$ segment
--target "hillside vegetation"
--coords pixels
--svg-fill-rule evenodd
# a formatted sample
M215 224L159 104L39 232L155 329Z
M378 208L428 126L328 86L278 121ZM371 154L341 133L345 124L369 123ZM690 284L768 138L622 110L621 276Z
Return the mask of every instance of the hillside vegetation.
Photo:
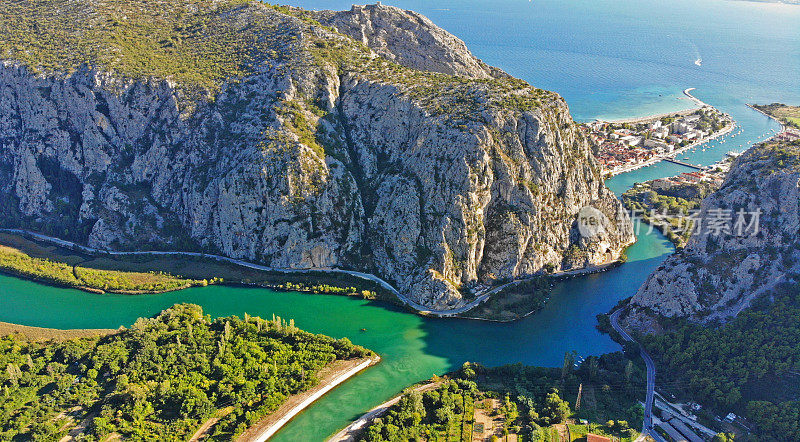
M23 63L37 73L71 73L84 65L135 79L168 79L185 88L216 92L225 81L238 81L249 75L274 69L285 70L287 65L299 68L309 64L331 67L342 72L360 73L379 81L405 84L412 96L427 104L435 114L456 113L464 116L475 115L481 102L502 106L532 109L543 103L535 97L554 98L551 93L529 87L525 82L511 78L478 80L410 69L376 56L367 48L346 37L332 38L297 26L297 18L316 28L323 28L309 13L300 9L275 6L253 0L132 0L93 0L89 1L47 0L18 1L1 0L4 12L0 18L0 58ZM519 87L527 88L536 95L519 94ZM474 86L480 83L489 86L489 90L476 90ZM489 101L488 91L501 94Z
M274 21L248 20L242 10L256 7L248 0L217 1L213 0L172 1L168 0L101 0L86 2L63 0L43 0L17 1L3 0L3 13L0 18L0 52L3 58L21 61L36 71L71 73L83 64L114 71L133 78L154 77L202 87L216 88L222 80L249 74L270 50L278 55L292 44L293 37Z
M81 440L101 440L114 433L128 440L187 440L203 422L215 416L220 419L210 430L213 440L232 440L259 419L275 411L289 396L309 389L317 384L319 371L335 361L368 357L371 352L348 341L304 332L281 318L269 320L245 316L210 319L199 306L184 304L175 306L150 319L140 319L130 328L105 337L76 339L61 342L33 343L13 335L0 338L0 385L0 440L58 440L82 420L89 422Z
M712 406L723 416L732 409L751 420L757 427L758 440L779 441L800 440L800 390L797 373L800 369L800 306L800 283L783 284L763 297L728 323L709 326L694 324L684 320L668 325L670 332L662 335L645 335L644 342L649 351L657 357L660 378L679 393Z
M568 423L575 440L589 432L613 436L622 441L633 441L638 434L636 430L643 417L643 411L636 401L643 396L643 371L620 353L588 358L578 369L573 368L574 355L567 353L562 369L525 366L517 364L493 368L467 362L451 379L434 379L434 388L423 386L409 389L397 404L391 407L386 415L374 420L361 435L361 441L370 442L420 440L432 440L454 442L472 441L475 436L485 440L500 440L509 434L515 440L529 442L559 441L559 429L566 432L564 424ZM575 410L579 385L583 385L580 410ZM577 425L577 419L587 419L591 425Z
M208 280L185 279L160 272L130 272L89 268L46 259L33 257L15 248L0 245L0 271L16 276L28 278L42 282L87 290L120 293L158 293L186 288L194 286L204 286L209 284ZM210 282L215 283L216 279Z

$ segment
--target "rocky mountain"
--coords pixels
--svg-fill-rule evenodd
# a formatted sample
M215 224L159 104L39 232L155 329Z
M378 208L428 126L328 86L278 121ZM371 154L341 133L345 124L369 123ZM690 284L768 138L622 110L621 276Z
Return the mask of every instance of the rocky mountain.
M118 249L150 248L204 250L284 268L336 267L375 273L421 304L441 308L462 304L465 287L553 269L572 269L616 259L633 238L629 219L616 217L620 203L604 185L586 140L560 97L484 66L457 39L416 14L382 6L355 8L347 13L316 13L241 0L58 0L19 2L0 0L4 9L0 21L0 225L19 226L97 246ZM603 229L581 236L576 214L587 205L601 213ZM343 34L319 23L317 18L336 27Z
M369 47L384 58L413 69L482 79L509 76L500 70L487 65L473 55L467 48L463 41L437 26L426 17L418 13L378 3L374 5L353 5L350 11L331 11L309 12L321 24L332 27L338 31Z
M633 305L644 311L670 317L685 316L698 320L723 319L737 314L749 306L752 300L781 283L800 276L800 142L774 140L754 146L737 159L722 187L704 200L694 232L685 248L667 259L647 280L632 300Z

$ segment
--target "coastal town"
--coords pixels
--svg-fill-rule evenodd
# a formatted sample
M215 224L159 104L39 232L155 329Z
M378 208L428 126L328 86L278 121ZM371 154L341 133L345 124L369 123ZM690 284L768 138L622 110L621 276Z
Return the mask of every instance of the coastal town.
M595 147L596 156L601 165L604 176L612 176L650 165L663 160L677 161L676 155L729 132L736 126L731 117L710 106L706 105L699 109L640 119L616 122L596 121L582 125L582 129Z
M696 171L682 173L676 176L657 179L648 182L654 190L667 191L677 186L690 185L701 183L706 183L713 189L720 188L733 162L738 155L737 153L728 153L724 159L716 163Z

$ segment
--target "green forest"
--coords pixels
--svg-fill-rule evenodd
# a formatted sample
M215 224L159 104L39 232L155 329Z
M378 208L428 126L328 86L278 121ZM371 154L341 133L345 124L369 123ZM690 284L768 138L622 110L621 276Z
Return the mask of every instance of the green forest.
M0 440L58 440L80 421L88 421L81 440L98 440L113 433L129 440L187 440L208 418L220 418L211 429L214 440L232 440L259 419L273 412L291 395L305 391L317 384L319 371L336 360L347 360L372 356L371 352L346 340L312 334L298 329L291 320L229 317L212 320L198 305L179 304L150 319L141 318L130 328L105 337L73 339L62 342L31 342L15 335L0 337Z
M660 231L679 249L684 248L692 232L692 222L688 217L693 210L699 210L702 201L713 189L710 183L699 183L676 185L670 190L654 190L649 183L639 183L622 195L622 201L626 208Z
M644 345L657 359L660 378L659 383L711 406L723 414L733 410L743 415L758 428L759 440L776 441L800 440L800 357L800 284L786 283L755 301L752 306L727 323L699 325L683 320L670 326L671 332L661 335L648 335L643 338Z
M555 425L569 423L573 432L604 434L630 441L638 436L636 429L643 418L643 411L638 402L644 396L643 369L619 352L598 357L589 357L575 369L575 355L567 354L562 368L545 368L516 364L493 368L487 368L475 363L465 363L460 370L444 378L434 378L431 384L408 388L398 403L390 408L388 413L374 421L360 436L362 441L369 442L417 440L448 441L471 441L474 434L488 439L499 438L511 434L521 441L544 441L559 440ZM590 425L576 425L581 418L589 421ZM577 396L581 387L581 406L577 407Z

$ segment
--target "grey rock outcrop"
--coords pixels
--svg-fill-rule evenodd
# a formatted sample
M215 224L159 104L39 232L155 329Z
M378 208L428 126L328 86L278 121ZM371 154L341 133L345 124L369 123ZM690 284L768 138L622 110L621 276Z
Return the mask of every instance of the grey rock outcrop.
M365 52L349 38L253 2L234 11L245 30L249 14L261 21L280 20L280 32L291 32L290 44L247 77L225 83L212 99L190 98L180 85L165 79L134 79L97 67L82 66L71 74L37 74L19 61L7 60L0 67L0 219L5 226L24 227L105 248L205 250L281 268L339 267L376 273L417 302L438 309L463 303L462 290L473 285L545 271L573 269L614 260L634 238L629 219L616 217L621 204L605 186L584 135L577 129L562 98L508 77L473 83L447 75L397 69L373 52ZM594 206L607 217L604 231L593 237L581 236L576 223L579 209ZM429 47L387 44L385 50L404 60L435 60L441 52L425 53ZM406 23L406 12L376 11L383 21L364 23L365 28L379 31L385 23ZM353 53L375 66L371 70L343 69L340 58ZM472 57L466 49L454 44L448 63ZM482 75L463 62L461 75Z
M350 11L326 11L312 12L314 18L324 25L333 27L339 32L348 36L370 48L383 57L402 65L414 69L475 78L488 78L508 75L497 69L486 65L469 51L463 41L433 23L430 19L416 12L376 3L375 5L353 5Z
M633 305L666 316L686 316L696 320L722 319L733 316L749 306L753 299L788 278L795 278L800 270L800 190L798 186L800 179L800 147L786 143L769 142L753 147L737 159L722 187L703 201L699 218L702 222L683 250L668 258L647 280L632 300Z

